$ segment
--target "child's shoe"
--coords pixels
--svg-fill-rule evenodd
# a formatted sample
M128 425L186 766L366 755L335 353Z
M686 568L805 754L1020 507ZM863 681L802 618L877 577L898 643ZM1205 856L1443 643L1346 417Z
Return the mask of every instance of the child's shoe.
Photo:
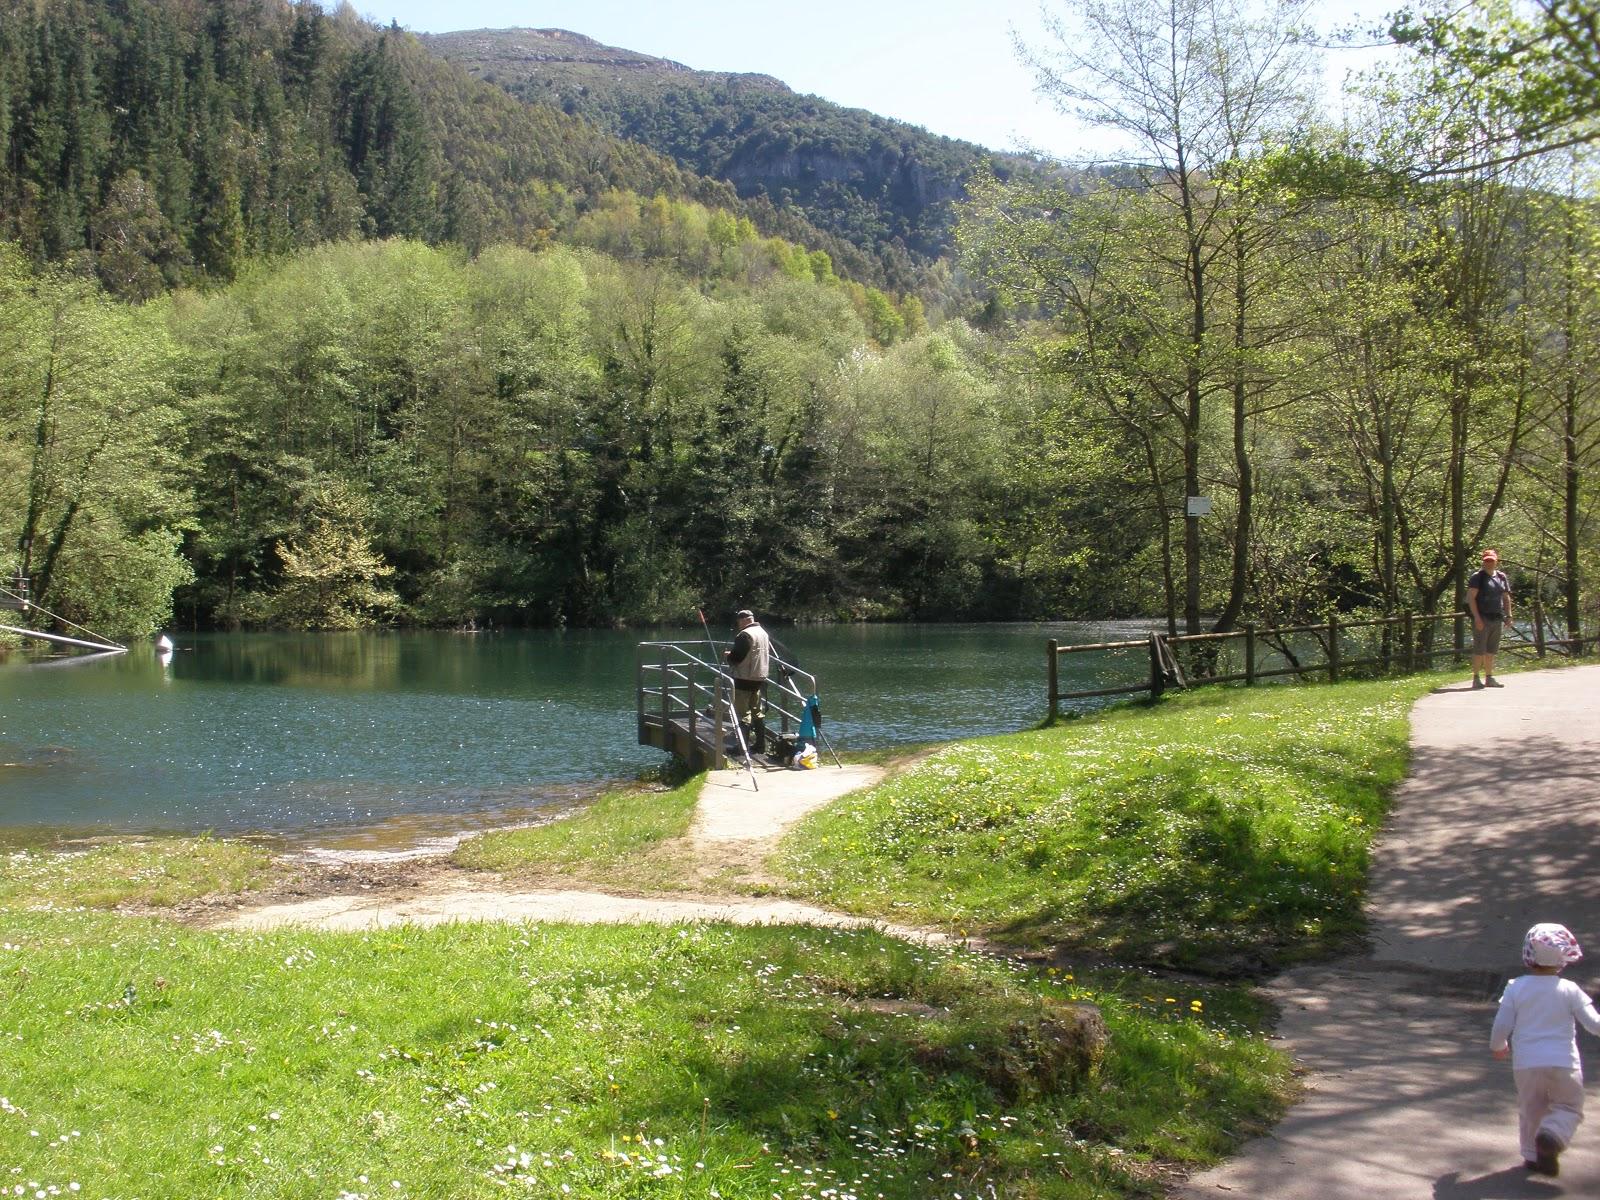
M1546 1176L1555 1177L1559 1175L1559 1156L1563 1148L1555 1136L1541 1131L1535 1138L1536 1161L1533 1169Z

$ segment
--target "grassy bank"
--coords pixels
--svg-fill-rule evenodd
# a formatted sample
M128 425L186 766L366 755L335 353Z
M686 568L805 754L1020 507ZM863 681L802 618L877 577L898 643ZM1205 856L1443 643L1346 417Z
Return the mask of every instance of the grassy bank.
M285 878L291 872L264 849L244 842L203 838L141 838L61 852L39 849L0 851L0 908L54 908L171 907L204 897L237 896Z
M1228 973L1259 971L1274 963L1338 950L1360 932L1368 850L1406 766L1409 706L1439 682L1431 675L1406 679L1297 687L1211 688L1171 697L1155 708L1135 704L1043 729L956 743L923 754L880 786L837 802L795 827L762 873L762 889L912 925L919 924L1012 944ZM670 793L619 792L564 821L543 828L485 835L462 845L455 858L466 866L608 884L645 880L652 887L686 886L688 864L672 842L688 829L698 780Z
M1203 690L1171 699L1154 709L1134 705L1046 729L951 744L886 782L817 813L786 836L776 870L792 879L791 893L854 911L988 935L1013 944L1062 945L1128 959L1234 969L1330 949L1359 931L1369 845L1386 811L1388 792L1406 771L1409 706L1438 680L1423 678L1326 686Z
M688 831L704 778L703 774L671 788L629 787L609 791L569 815L548 824L487 832L463 841L452 854L453 862L466 869L512 873L535 872L543 876L635 888L669 888L680 881L686 865L681 856L663 849Z
M1282 1059L1254 1035L1262 1014L1236 990L1169 986L1132 975L1095 979L1042 975L959 951L912 947L870 934L797 929L472 926L346 934L217 935L142 918L0 911L0 1183L28 1195L268 1197L468 1197L501 1195L723 1197L1099 1197L1155 1194L1153 1160L1206 1161L1278 1110L1286 1083ZM1073 1033L1084 1000L1099 1005L1110 1033L1101 1058Z

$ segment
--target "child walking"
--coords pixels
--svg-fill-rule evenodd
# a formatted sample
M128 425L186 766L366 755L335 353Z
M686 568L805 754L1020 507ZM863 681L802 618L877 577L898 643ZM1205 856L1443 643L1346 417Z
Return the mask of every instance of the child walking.
M1530 973L1511 980L1503 993L1491 1032L1491 1051L1497 1060L1511 1056L1518 1097L1520 1145L1526 1168L1552 1177L1559 1174L1559 1155L1567 1148L1583 1114L1583 1079L1576 1041L1575 1023L1580 1023L1591 1033L1600 1035L1600 1016L1584 991L1571 981L1558 978L1564 967L1581 959L1582 951L1575 936L1563 925L1542 922L1527 930L1521 956Z

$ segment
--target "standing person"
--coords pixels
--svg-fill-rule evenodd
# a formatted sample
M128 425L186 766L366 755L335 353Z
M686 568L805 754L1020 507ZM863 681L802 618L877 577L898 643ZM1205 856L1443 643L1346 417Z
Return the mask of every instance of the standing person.
M1504 623L1511 619L1512 600L1509 582L1505 574L1498 569L1498 554L1494 548L1483 550L1481 568L1470 576L1467 585L1467 604L1473 623L1473 644L1472 657L1474 689L1504 687L1493 675L1494 658L1498 648Z
M1586 993L1576 983L1558 978L1564 967L1583 957L1577 939L1564 925L1544 923L1529 928L1523 943L1522 960L1531 972L1507 983L1491 1030L1491 1052L1496 1059L1511 1057L1518 1098L1520 1146L1526 1168L1552 1177L1559 1174L1559 1156L1568 1146L1583 1115L1583 1078L1576 1040L1576 1023L1600 1036L1600 1017Z
M756 621L752 611L747 609L736 612L734 624L736 634L733 645L724 655L731 667L734 680L734 705L736 718L747 734L747 745L753 753L763 749L764 727L763 695L769 672L772 651L770 637Z

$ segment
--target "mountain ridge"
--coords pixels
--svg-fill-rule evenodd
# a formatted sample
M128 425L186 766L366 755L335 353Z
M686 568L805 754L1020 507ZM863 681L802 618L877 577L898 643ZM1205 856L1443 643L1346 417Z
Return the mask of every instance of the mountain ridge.
M430 51L524 100L583 117L606 131L670 157L683 169L732 184L743 200L760 196L868 252L884 256L891 283L908 288L924 268L950 251L957 206L973 173L988 169L1003 177L1042 166L1029 156L1000 153L898 120L801 93L769 75L697 70L675 61L609 45L574 30L519 28L416 35Z

